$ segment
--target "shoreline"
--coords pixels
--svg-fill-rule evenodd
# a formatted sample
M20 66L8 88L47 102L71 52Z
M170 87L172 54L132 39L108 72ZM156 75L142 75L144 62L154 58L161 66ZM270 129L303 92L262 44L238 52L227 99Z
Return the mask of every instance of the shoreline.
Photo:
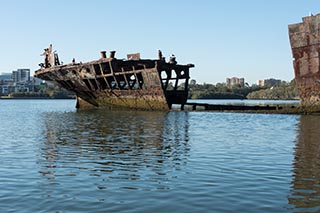
M313 106L307 107L309 106L303 106L298 103L278 104L277 103L246 105L236 104L219 104L205 103L187 102L182 108L177 105L168 111L175 111L198 112L204 112L204 111L208 112L231 113L250 113L273 114L293 114L300 115L304 114L313 115L320 115L320 108ZM0 97L0 100L76 100L76 98L57 98L35 97ZM200 100L204 100L202 99L189 99L189 101ZM93 108L100 109L104 109L103 107L99 108L98 106ZM273 101L281 101L281 100L275 100ZM283 102L288 100L282 100ZM245 100L250 100L249 98Z

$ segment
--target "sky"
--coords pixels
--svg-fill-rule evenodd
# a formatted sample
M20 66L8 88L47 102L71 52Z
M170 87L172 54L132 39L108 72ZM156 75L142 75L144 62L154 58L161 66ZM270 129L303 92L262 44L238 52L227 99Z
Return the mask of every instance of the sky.
M191 69L191 78L200 83L212 83L225 82L226 77L243 77L250 85L260 79L276 78L290 82L294 77L291 52L288 34L288 25L301 22L302 17L308 16L310 12L314 14L320 13L320 0L173 0L152 1L148 0L89 0L57 0L53 1L35 0L22 1L18 0L0 0L0 73L9 72L21 68L30 68L32 74L39 68L38 64L44 60L40 55L49 44L53 44L53 49L58 52L60 60L67 64L74 58L78 61L85 62L98 59L102 50L117 50L116 58L126 58L126 54L140 52L142 58L157 58L157 49L160 49L167 58L172 54L176 56L178 63L183 64L193 63L196 67Z

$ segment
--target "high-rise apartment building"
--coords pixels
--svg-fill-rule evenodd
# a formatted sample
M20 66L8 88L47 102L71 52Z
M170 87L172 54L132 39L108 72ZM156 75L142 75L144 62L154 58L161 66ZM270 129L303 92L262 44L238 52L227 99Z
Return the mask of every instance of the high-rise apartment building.
M226 80L226 84L228 87L232 87L237 85L241 87L244 87L245 86L245 82L244 78L241 78L233 77L231 78L227 78Z
M271 78L269 79L259 80L257 81L257 85L261 87L265 87L280 86L281 84L281 80Z
M12 71L12 78L15 83L22 82L30 81L30 69L17 69L16 71Z

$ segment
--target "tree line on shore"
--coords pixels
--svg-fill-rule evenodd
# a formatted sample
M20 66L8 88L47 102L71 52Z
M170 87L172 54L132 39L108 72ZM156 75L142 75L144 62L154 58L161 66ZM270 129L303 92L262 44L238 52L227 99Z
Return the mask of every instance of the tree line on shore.
M19 99L19 98L23 99L25 98L54 99L71 99L76 97L74 93L66 90L54 84L49 85L45 83L39 85L35 87L34 91L30 92L26 91L13 92L8 95L7 98L15 98Z
M255 99L284 100L289 100L298 99L298 93L296 85L294 79L290 82L282 81L279 86L266 87L262 87L255 85L250 86L246 84L244 87L237 85L230 87L223 83L217 83L216 85L204 83L202 84L197 84L191 81L189 88L189 98L192 99Z

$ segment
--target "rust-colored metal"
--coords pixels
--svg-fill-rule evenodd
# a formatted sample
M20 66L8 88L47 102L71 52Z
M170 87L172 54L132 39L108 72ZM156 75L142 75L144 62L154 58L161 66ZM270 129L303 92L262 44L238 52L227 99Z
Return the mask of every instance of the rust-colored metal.
M299 91L302 106L306 107L312 111L320 111L320 14L312 15L302 18L302 23L300 23L289 25L289 32L290 42L292 50L294 71L295 71L295 78Z
M40 64L41 68L35 72L35 76L44 80L53 81L57 83L65 89L75 92L77 96L77 108L100 107L112 109L117 108L139 109L150 110L167 110L171 109L172 104L181 104L182 106L187 102L189 79L190 79L189 68L195 67L193 64L183 65L178 65L174 57L170 58L170 62L166 62L160 51L158 54L159 59L140 59L140 53L128 54L129 60L115 58L115 51L111 51L108 59L106 56L106 51L101 51L101 59L85 63L77 63L74 61L70 64L60 65L58 55L52 51L52 46L44 50L45 62Z

